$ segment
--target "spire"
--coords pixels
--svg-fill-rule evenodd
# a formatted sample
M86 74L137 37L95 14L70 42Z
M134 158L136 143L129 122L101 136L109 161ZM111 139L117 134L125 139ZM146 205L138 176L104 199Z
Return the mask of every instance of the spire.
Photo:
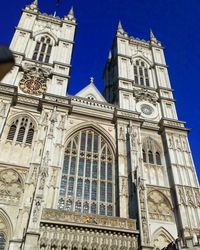
M74 17L74 12L73 5L70 10L68 15L70 15Z
M156 39L156 38L151 28L150 30L150 40Z
M121 21L120 19L118 24L117 31L117 35L121 35L127 37L128 37L128 36L127 32L125 32L121 22Z
M31 4L26 7L31 10L36 11L38 10L38 0L34 0Z
M118 29L119 30L123 30L122 23L120 19L119 21L117 30Z
M74 15L74 11L73 6L72 6L68 14L65 18L71 21L75 22L76 20L75 16Z
M36 5L37 7L38 5L38 0L34 0L32 4Z

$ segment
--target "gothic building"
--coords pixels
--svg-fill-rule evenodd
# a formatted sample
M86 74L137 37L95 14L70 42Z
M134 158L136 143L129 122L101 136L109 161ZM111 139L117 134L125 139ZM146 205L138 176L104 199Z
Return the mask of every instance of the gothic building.
M135 39L127 34L120 23L104 70L104 97L97 89L92 78L86 87L74 96L70 96L67 91L70 77L71 60L77 23L72 8L69 14L62 18L41 13L36 0L22 11L22 15L12 40L10 47L14 54L16 62L14 67L1 82L0 87L0 249L14 250L18 249L73 250L99 250L103 249L130 250L160 250L165 248L182 249L200 249L200 193L198 181L187 136L188 132L184 122L178 120L173 93L170 83L162 45L151 32L149 41Z

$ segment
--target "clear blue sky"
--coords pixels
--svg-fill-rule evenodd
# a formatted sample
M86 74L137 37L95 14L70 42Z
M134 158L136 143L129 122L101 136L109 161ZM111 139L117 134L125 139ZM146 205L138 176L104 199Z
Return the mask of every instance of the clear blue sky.
M124 29L132 36L147 39L149 38L149 30L151 27L156 36L162 43L166 49L165 54L167 62L172 86L175 90L174 95L177 102L177 107L179 119L187 122L186 126L193 129L189 136L191 146L197 170L200 178L200 149L199 145L200 139L200 0L194 0L115 0L83 0L79 1L75 0L60 0L60 6L57 10L57 14L60 16L67 14L71 6L74 5L75 15L78 22L78 26L72 64L72 79L70 84L69 93L74 94L87 85L90 76L95 76L95 83L101 92L103 88L102 72L114 37L119 18L121 19ZM14 29L18 22L22 8L31 2L31 0L1 1L0 22L1 26L0 33L0 43L10 44ZM56 9L56 0L39 0L40 11L53 14Z

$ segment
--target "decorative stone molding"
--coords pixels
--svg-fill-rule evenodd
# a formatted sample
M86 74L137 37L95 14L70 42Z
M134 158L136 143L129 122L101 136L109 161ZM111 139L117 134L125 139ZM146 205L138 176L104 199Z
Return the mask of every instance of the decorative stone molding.
M138 249L138 236L132 232L131 233L121 232L114 232L110 230L101 230L98 228L94 229L90 228L91 229L80 227L75 227L71 226L70 228L63 226L52 224L50 225L42 223L40 229L41 236L40 241L40 249L53 248L72 249L74 248L79 249L88 249L105 250L109 249L134 250Z
M9 201L19 200L21 195L23 191L23 182L21 177L18 172L13 170L14 169L5 169L0 171L0 191L1 197L0 199L11 200Z
M59 210L49 209L44 209L42 215L42 221L48 222L47 221L54 223L57 222L61 222L65 224L70 224L72 223L81 226L87 226L85 225L92 226L96 226L99 228L108 228L111 230L127 230L136 231L136 221L132 219L123 218L117 217L103 216L90 214L90 215L81 214L78 213Z
M154 105L156 105L158 98L155 92L150 91L146 89L135 89L134 91L134 95L136 99L136 102L147 101L153 104Z
M149 215L150 219L157 220L170 221L174 221L174 217L171 205L170 203L163 193L159 191L155 190L153 191L151 191L148 195L148 207Z

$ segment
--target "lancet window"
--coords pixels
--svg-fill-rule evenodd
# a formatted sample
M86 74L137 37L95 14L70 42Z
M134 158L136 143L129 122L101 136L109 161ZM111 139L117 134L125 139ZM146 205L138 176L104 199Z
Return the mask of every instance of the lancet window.
M21 143L32 144L32 142L34 134L34 125L32 121L29 117L19 117L13 121L9 129L8 135L7 136L7 140L13 141L15 143Z
M32 59L35 60L42 62L49 63L49 61L52 49L52 43L51 39L47 36L44 36L40 38L41 39L37 41L36 44Z
M134 62L134 78L135 84L141 85L144 86L148 86L149 88L150 84L149 78L149 74L148 70L149 72L148 66L145 62L139 59Z
M115 199L114 194L115 183L114 172L114 158L112 150L108 142L107 143L103 136L92 129L88 129L77 132L74 136L70 138L67 144L64 159L60 191L60 197L58 207L65 210L85 213L89 213L111 216L115 215L114 208Z

